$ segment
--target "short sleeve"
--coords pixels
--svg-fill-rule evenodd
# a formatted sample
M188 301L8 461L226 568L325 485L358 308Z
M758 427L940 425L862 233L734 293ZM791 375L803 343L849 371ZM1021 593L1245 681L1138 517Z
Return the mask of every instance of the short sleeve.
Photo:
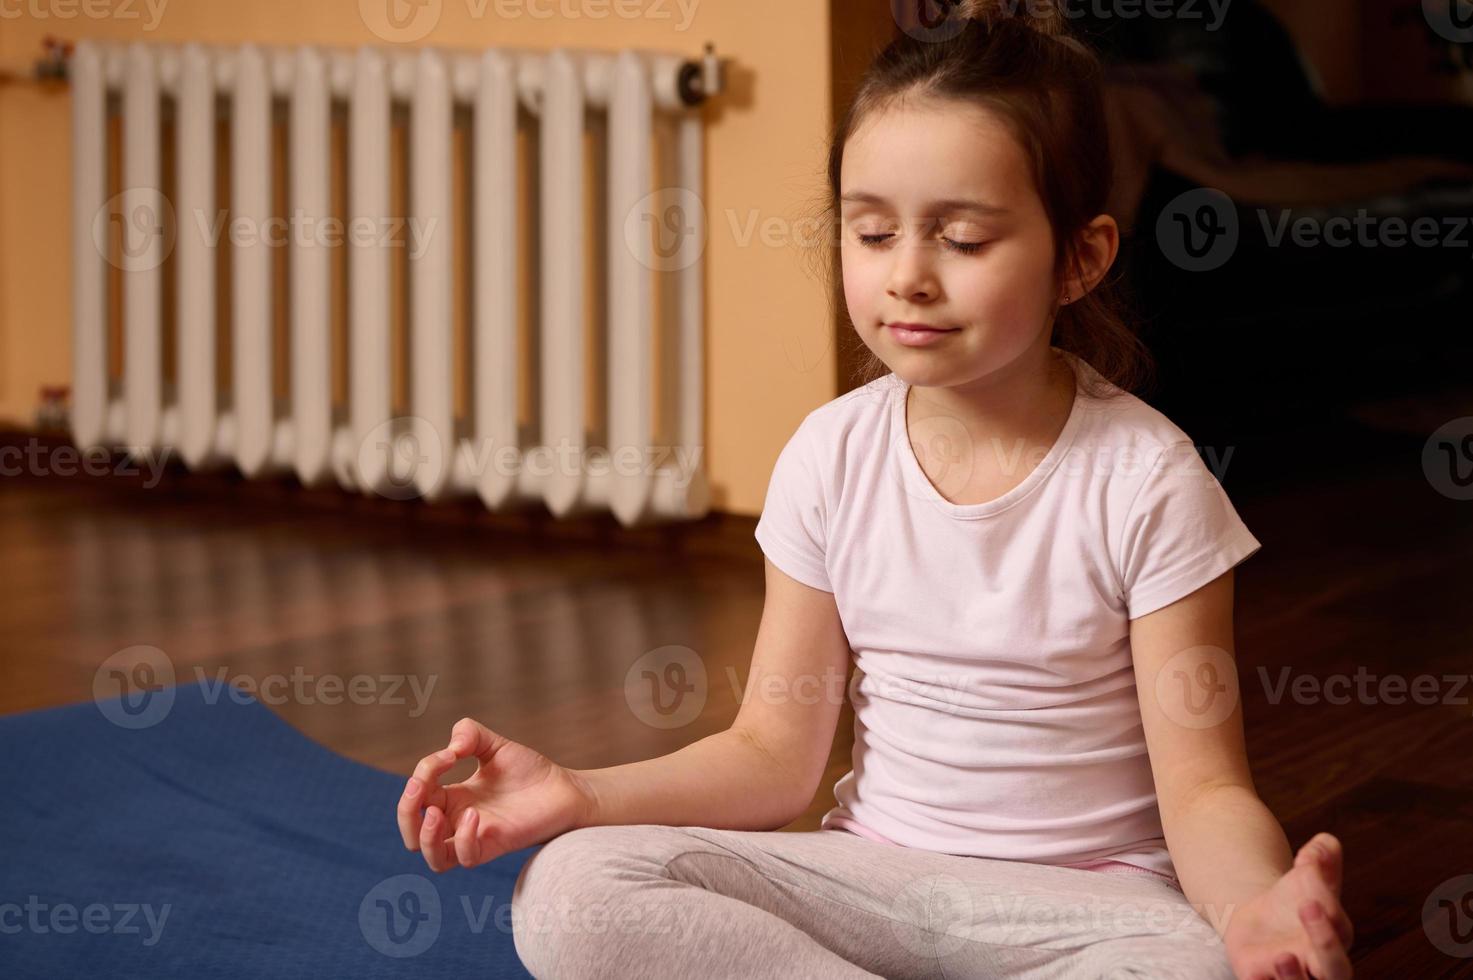
M781 451L772 470L763 508L755 530L755 536L763 552L776 566L796 580L823 591L833 592L826 568L826 530L825 499L812 443L812 435L805 421L795 432Z
M1261 544L1245 526L1216 477L1208 469L1190 442L1168 445L1158 453L1128 509L1118 549L1121 593L1131 620L1177 601L1226 572L1260 549Z

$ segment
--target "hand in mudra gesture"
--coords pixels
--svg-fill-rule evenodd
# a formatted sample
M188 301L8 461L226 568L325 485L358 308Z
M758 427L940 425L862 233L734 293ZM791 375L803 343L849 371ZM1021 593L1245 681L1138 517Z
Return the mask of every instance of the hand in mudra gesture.
M1293 866L1272 887L1235 911L1223 938L1236 976L1245 980L1348 980L1353 974L1347 952L1353 940L1353 926L1340 901L1343 876L1343 851L1339 840L1329 833L1318 834L1297 851Z
M530 748L499 735L468 717L454 724L448 747L421 758L397 806L398 823L406 849L420 851L431 870L441 872L456 866L473 867L501 855L548 840L574 827L589 811L592 801L586 786L573 773ZM478 763L475 773L462 782L442 786L439 779L460 759L474 757Z

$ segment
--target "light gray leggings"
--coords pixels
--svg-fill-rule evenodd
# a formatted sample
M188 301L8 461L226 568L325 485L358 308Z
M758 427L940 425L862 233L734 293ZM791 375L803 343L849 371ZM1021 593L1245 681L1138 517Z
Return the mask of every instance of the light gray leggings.
M580 828L553 839L531 856L516 883L512 901L513 937L521 961L538 980L738 978L1028 978L1182 978L1186 980L1234 980L1219 935L1166 879L945 854L875 842L847 831L769 832L638 825Z

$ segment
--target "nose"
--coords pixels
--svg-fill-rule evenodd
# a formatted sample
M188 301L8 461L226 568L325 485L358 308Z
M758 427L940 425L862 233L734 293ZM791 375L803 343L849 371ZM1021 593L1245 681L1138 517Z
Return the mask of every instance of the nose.
M939 291L933 265L935 248L923 235L910 241L897 243L891 251L893 259L886 291L892 298L912 302L926 302L934 299Z

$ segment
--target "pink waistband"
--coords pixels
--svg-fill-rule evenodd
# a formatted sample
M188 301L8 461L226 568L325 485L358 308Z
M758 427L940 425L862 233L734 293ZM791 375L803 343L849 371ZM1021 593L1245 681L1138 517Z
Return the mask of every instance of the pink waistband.
M1179 889L1180 885L1177 878L1146 868L1113 859L1094 859L1089 861L1058 866L1102 873L1147 875L1164 881ZM838 816L827 821L830 828L843 830L873 841L894 846L903 846L882 836L854 820Z
M1143 874L1155 877L1179 888L1179 881L1176 877L1167 875L1147 868L1111 859L1097 859L1092 861L1061 866L1084 870L1106 873Z

